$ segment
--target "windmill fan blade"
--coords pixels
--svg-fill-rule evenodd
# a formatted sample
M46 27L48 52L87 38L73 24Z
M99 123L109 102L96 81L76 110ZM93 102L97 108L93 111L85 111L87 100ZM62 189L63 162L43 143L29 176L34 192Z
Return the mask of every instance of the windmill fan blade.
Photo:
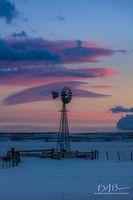
M54 91L52 91L52 95L53 99L55 99L59 97L59 93Z
M62 89L60 96L61 96L62 103L63 102L65 104L67 104L71 101L72 97L72 91L70 87L66 86Z

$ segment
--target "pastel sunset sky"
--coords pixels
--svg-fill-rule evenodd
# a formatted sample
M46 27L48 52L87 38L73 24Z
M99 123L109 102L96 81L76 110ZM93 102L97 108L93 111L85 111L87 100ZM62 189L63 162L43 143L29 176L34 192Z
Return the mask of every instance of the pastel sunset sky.
M123 112L111 112L111 108L115 106L122 106L128 108L132 107L133 89L133 24L133 0L127 0L48 0L0 0L0 132L13 131L58 131L61 103L59 99L53 100L51 94L51 90L60 91L63 86L67 85L71 87L73 92L73 98L71 102L68 106L68 113L70 132L87 132L101 130L115 130L117 122L123 114Z

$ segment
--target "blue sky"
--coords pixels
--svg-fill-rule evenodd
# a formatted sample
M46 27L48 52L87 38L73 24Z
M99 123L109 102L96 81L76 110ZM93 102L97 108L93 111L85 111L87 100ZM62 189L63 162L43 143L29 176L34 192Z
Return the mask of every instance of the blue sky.
M121 44L128 38L128 40L132 40L133 30L129 29L132 25L133 13L132 15L133 2L130 0L107 0L83 0L85 1L77 0L66 1L64 0L37 0L16 0L15 3L17 9L20 13L18 19L14 22L12 27L7 26L3 23L4 28L6 29L7 33L3 30L2 36L5 36L5 34L10 34L11 30L15 30L26 29L27 33L31 35L35 35L39 37L44 37L47 39L78 39L100 41L102 43L110 44L114 43ZM59 20L58 17L63 16L65 20ZM27 22L23 21L22 18L27 18L28 20Z

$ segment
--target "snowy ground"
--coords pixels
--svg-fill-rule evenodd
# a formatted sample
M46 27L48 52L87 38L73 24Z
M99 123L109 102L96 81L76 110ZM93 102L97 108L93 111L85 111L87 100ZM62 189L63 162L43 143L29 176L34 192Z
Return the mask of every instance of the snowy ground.
M0 169L0 200L67 200L100 200L98 199L107 200L133 200L133 161L127 159L118 161L117 157L107 161L104 155L105 150L109 151L111 155L118 150L125 153L125 155L128 155L128 152L133 151L133 143L116 143L118 142L110 143L93 143L83 142L81 143L76 143L72 144L74 150L75 149L88 150L99 149L102 155L99 160L70 159L54 160L50 159L32 158L22 158L22 163L17 167L10 168L4 169ZM45 143L42 141L16 142L0 142L0 151L2 155L7 150L14 146L18 149L37 148L37 149L50 147L54 147L55 144L51 143ZM118 184L118 187L129 187L131 188L119 191L127 194L96 194L98 187L101 184L105 186L109 184Z

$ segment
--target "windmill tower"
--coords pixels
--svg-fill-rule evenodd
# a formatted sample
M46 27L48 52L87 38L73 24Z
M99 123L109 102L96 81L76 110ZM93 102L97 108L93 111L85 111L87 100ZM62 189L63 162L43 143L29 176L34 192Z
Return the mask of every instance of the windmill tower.
M56 99L57 97L61 97L60 98L62 102L62 109L60 110L61 114L60 121L58 137L58 138L56 149L58 153L59 151L62 155L63 156L68 154L71 150L70 142L69 131L67 115L67 111L68 112L66 108L66 104L70 103L70 102L72 98L72 92L70 87L66 86L61 90L61 92L60 93L56 92L52 92L53 99Z

